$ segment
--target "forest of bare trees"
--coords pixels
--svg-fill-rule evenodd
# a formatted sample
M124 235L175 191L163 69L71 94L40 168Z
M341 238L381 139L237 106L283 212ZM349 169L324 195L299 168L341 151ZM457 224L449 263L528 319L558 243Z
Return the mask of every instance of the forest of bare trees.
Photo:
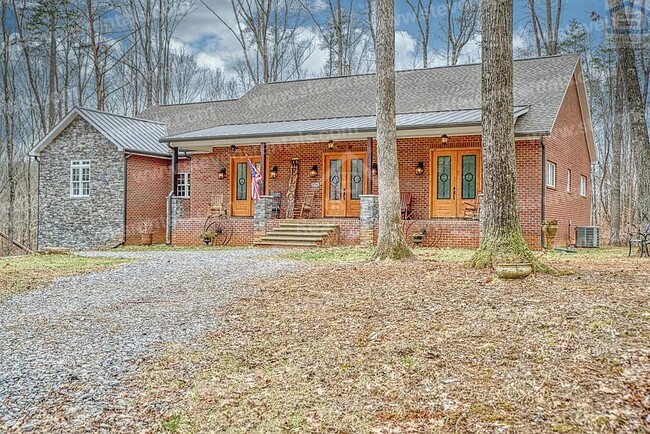
M26 154L75 104L132 116L152 105L237 98L256 84L321 76L337 76L375 71L375 0L328 0L130 0L1 0L0 70L2 101L0 132L0 232L28 246L33 246L36 208L36 164ZM615 14L584 11L584 16L568 15L563 0L515 0L516 14L514 56L519 58L564 53L580 53L583 61L599 158L594 170L593 219L611 242L621 242L630 226L648 217L648 177L649 151L646 140L650 75L650 16L644 0L629 2L608 0ZM456 64L481 58L469 49L480 45L480 0L396 0L396 30L407 28L416 46L411 66L418 68ZM223 70L203 65L198 59L198 53L177 41L175 35L184 20L200 7L235 45L228 49L239 54L238 59ZM326 66L316 73L307 67L315 52L324 53Z

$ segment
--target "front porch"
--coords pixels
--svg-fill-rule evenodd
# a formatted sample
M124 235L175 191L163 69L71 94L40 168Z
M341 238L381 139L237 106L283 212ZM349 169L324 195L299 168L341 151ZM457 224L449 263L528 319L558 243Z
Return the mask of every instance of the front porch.
M210 208L218 202L228 213L232 228L231 245L250 245L286 221L306 224L337 225L339 245L369 244L376 241L377 232L376 223L364 223L361 197L378 195L377 175L381 168L376 165L376 142L373 138L355 140L276 144L215 146L201 152L194 148L189 164L176 170L175 180L190 179L183 171L191 174L191 190L187 187L188 197L175 197L169 242L175 245L197 245L203 242L201 237ZM479 225L476 211L481 188L481 135L448 136L444 135L428 137L402 137L398 139L399 182L401 191L409 196L409 217L404 226L408 236L425 228L424 244L442 247L478 247ZM539 248L541 224L537 189L523 173L520 183L522 199L522 224L527 241L534 248ZM254 218L256 203L252 198L249 159L262 176L260 192L270 203L271 211L262 224ZM535 159L538 147L529 142L517 142L517 160L528 161ZM309 203L308 210L299 215L304 203Z

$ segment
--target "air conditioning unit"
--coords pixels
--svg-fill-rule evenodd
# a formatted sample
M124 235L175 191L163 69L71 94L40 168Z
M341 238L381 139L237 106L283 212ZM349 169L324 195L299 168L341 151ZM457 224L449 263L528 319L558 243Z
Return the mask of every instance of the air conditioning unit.
M581 248L595 248L599 247L599 227L595 226L584 226L580 227L576 227L576 247Z

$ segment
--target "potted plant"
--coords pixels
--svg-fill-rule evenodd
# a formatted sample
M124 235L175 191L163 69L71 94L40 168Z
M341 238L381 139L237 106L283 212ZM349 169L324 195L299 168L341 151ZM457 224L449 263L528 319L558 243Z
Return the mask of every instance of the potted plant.
M138 225L138 231L141 237L141 245L151 246L153 239L154 227L155 227L154 223L150 220L145 219L141 221Z
M542 226L545 235L546 243L546 249L551 250L553 246L553 242L558 230L558 220L549 220L544 222Z
M524 262L517 258L505 258L498 261L495 265L494 270L498 277L505 279L520 279L529 276L532 272L532 264Z
M216 237L215 233L211 231L204 231L200 236L201 240L202 239L206 246L207 246L213 243Z
M423 242L426 235L426 227L423 227L418 230L419 231L410 235L411 239L415 246L420 246Z

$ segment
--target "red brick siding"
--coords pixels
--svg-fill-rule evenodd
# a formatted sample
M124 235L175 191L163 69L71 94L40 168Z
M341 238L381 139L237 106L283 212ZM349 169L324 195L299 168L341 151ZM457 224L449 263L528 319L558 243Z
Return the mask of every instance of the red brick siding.
M269 192L277 191L283 193L281 216L286 212L286 192L288 187L291 159L297 157L300 161L300 172L297 190L297 204L301 203L306 192L312 189L312 182L320 182L320 187L316 191L313 215L315 219L322 218L323 154L329 152L366 152L366 141L362 140L350 142L337 142L332 150L328 149L327 143L269 145L267 156L269 170L274 166L278 167L278 178L267 180ZM191 192L189 220L185 219L178 223L173 243L182 244L199 244L198 235L202 232L208 205L215 194L223 194L226 204L230 199L230 162L231 152L229 148L216 148L210 153L193 155L191 161ZM430 149L444 148L480 147L480 136L450 137L448 144L443 145L440 138L404 138L398 140L398 154L401 191L412 193L414 214L418 219L427 219L429 215ZM518 184L522 226L525 238L530 246L537 249L540 245L541 209L541 147L538 141L517 141ZM478 246L478 222L459 219L436 219L427 221L434 224L443 232L440 245L474 247ZM326 219L341 225L341 241L345 244L356 244L359 239L359 219ZM248 244L253 241L252 218L235 219L236 230L231 244ZM259 155L261 149L257 146L239 146L235 155ZM416 164L421 160L424 164L425 170L422 176L415 175ZM313 178L309 177L309 171L313 165L317 165L319 175ZM218 172L224 166L227 172L226 179L218 180ZM377 178L373 177L373 194L377 194ZM376 146L373 144L373 161L376 161ZM268 223L271 227L276 223Z
M166 219L166 199L170 189L170 160L136 155L131 155L127 160L127 244L141 244L140 235L138 227L142 221L150 221L154 227L153 243L165 243Z
M546 146L546 160L556 163L556 189L546 187L546 205L545 216L546 220L557 219L559 225L554 245L559 246L567 246L575 241L575 226L591 225L591 165L576 83L572 79L551 135L543 140ZM580 175L587 176L587 197L580 197ZM567 169L571 169L571 193L566 193ZM571 234L569 234L569 221L571 225Z

